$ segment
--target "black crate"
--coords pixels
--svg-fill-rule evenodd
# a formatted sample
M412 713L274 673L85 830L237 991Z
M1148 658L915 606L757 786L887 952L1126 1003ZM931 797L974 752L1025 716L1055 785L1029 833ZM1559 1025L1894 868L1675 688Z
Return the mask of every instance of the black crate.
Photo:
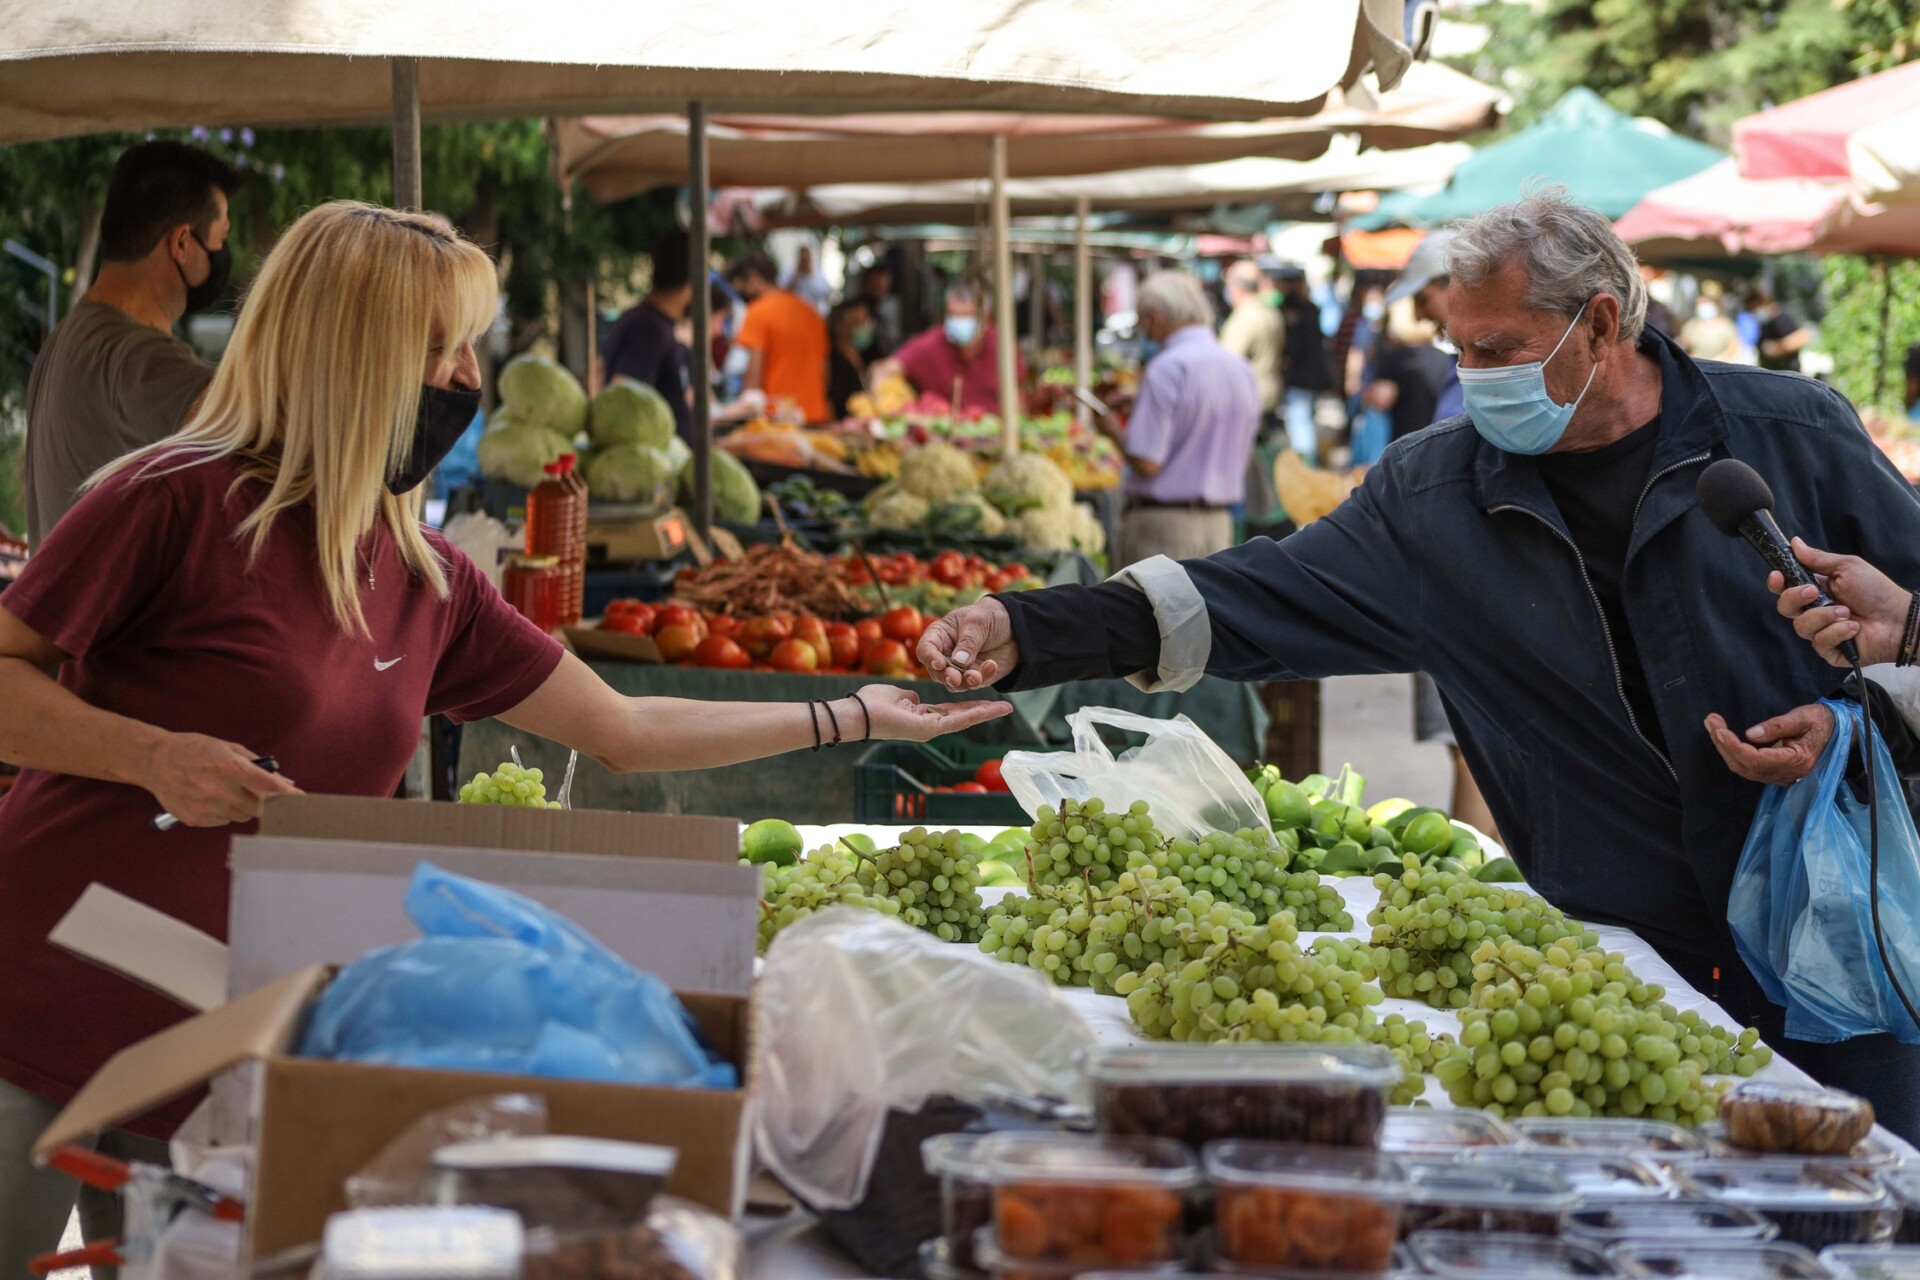
M933 788L971 780L980 763L1003 756L1012 747L961 742L941 745L897 742L873 745L859 760L855 770L855 820L871 824L980 825L1025 826L1032 821L1010 793L960 794L934 792Z

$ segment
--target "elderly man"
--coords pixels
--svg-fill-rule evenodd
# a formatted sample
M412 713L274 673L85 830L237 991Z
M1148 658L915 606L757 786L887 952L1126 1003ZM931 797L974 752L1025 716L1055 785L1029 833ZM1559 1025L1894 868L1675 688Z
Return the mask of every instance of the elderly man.
M1699 474L1715 458L1738 456L1770 479L1781 525L1837 552L1867 555L1903 581L1920 581L1920 501L1874 446L1842 396L1806 378L1723 365L1696 366L1670 338L1642 329L1647 296L1633 256L1604 217L1548 191L1461 225L1449 253L1449 320L1468 412L1391 445L1360 489L1334 513L1281 542L1260 539L1201 560L1139 563L1109 583L990 598L933 624L919 656L949 687L1030 687L1084 678L1126 676L1149 688L1186 688L1204 672L1247 681L1422 670L1437 681L1461 746L1530 885L1574 917L1634 928L1682 974L1820 1080L1869 1096L1894 1131L1920 1138L1920 1052L1880 1036L1825 1046L1793 1041L1737 957L1727 923L1727 895L1761 788L1726 765L1760 777L1818 753L1831 726L1812 703L1832 686L1831 670L1776 619L1751 551L1718 532L1695 501ZM1716 741L1702 726L1714 713L1754 731Z
M891 377L902 376L920 393L930 393L949 401L957 412L994 413L1000 412L996 330L983 319L985 295L968 284L956 284L946 292L943 322L902 344L892 357L873 365L869 381L875 386ZM1023 377L1023 368L1016 355L1016 373Z
M1146 364L1132 413L1124 429L1105 417L1095 420L1120 446L1131 472L1116 564L1129 564L1161 555L1180 558L1208 555L1232 545L1232 506L1244 500L1246 474L1261 416L1260 392L1252 368L1213 337L1211 307L1199 281L1185 272L1161 272L1142 284L1136 306L1141 332L1158 350Z

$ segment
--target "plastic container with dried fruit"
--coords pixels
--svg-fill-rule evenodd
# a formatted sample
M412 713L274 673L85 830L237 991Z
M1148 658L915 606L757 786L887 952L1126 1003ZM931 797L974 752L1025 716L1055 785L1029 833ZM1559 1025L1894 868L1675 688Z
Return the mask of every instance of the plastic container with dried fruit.
M1199 1182L1199 1168L1192 1154L1179 1143L1155 1138L1068 1136L1041 1138L997 1136L980 1145L975 1154L993 1186L995 1227L1000 1253L1020 1261L1071 1262L1090 1268L1169 1262L1181 1257L1185 1242L1183 1221L1186 1193Z
M575 1231L624 1229L641 1220L677 1164L678 1152L670 1147L564 1135L536 1135L457 1143L435 1151L428 1176L429 1191L436 1203L485 1205L516 1211L529 1229L558 1228Z
M1853 1170L1865 1176L1873 1177L1900 1164L1903 1158L1900 1152L1877 1134L1870 1134L1845 1153L1829 1155L1811 1155L1757 1151L1736 1146L1728 1140L1724 1128L1717 1121L1697 1127L1695 1133L1705 1147L1706 1155L1715 1158L1754 1159L1782 1159L1795 1162L1817 1162Z
M1920 1246L1920 1166L1886 1170L1878 1178L1892 1198L1892 1208L1901 1211L1900 1222L1894 1236L1895 1244Z
M1468 1153L1463 1160L1475 1164L1495 1163L1502 1168L1555 1172L1585 1202L1667 1197L1673 1193L1673 1184L1663 1170L1644 1157L1612 1153L1525 1147L1510 1151Z
M1516 1121L1514 1128L1524 1142L1522 1147L1649 1156L1658 1159L1704 1155L1705 1146L1695 1135L1674 1124L1657 1121L1625 1118L1534 1117Z
M1750 1081L1734 1087L1722 1098L1719 1116L1728 1143L1749 1151L1814 1155L1844 1155L1868 1136L1874 1126L1873 1104L1855 1095L1819 1086Z
M1717 1280L1832 1280L1833 1273L1824 1267L1810 1250L1790 1243L1710 1244L1691 1245L1678 1243L1651 1242L1620 1244L1612 1254L1628 1275L1639 1277L1683 1277L1689 1280L1705 1276Z
M1407 1249L1423 1273L1436 1276L1490 1280L1555 1280L1560 1277L1612 1277L1624 1274L1602 1251L1584 1243L1532 1235L1511 1235L1426 1230L1412 1236Z
M1372 1151L1250 1141L1230 1141L1210 1145L1205 1152L1205 1167L1215 1193L1216 1246L1222 1257L1239 1266L1302 1268L1347 1272L1384 1270L1391 1261L1405 1181L1396 1162Z
M1257 1045L1224 1049L1217 1046L1171 1044L1107 1050L1096 1056L1089 1069L1098 1128L1105 1133L1162 1137L1184 1142L1196 1150L1211 1142L1235 1139L1277 1141L1378 1149L1390 1091L1400 1081L1402 1071L1388 1049L1370 1045Z
M1626 1242L1740 1243L1770 1241L1777 1233L1776 1226L1753 1210L1699 1197L1684 1197L1672 1199L1622 1200L1575 1208L1564 1231L1567 1238L1583 1240L1604 1248Z
M1832 1274L1845 1280L1920 1280L1920 1247L1836 1246L1820 1251L1819 1260Z
M1424 1107L1394 1107L1389 1110L1382 1130L1381 1149L1391 1155L1451 1155L1474 1149L1512 1147L1519 1141L1515 1132L1504 1120L1480 1110L1440 1110Z
M993 1221L993 1192L984 1166L977 1159L979 1146L989 1137L984 1134L953 1133L926 1139L920 1146L926 1171L939 1180L941 1200L943 1263L967 1273L980 1270L972 1253L975 1233Z
M1406 1180L1400 1224L1402 1238L1420 1231L1434 1230L1551 1236L1561 1233L1578 1197L1558 1174L1546 1169L1513 1169L1495 1158L1482 1162L1466 1162L1442 1156L1396 1157Z
M1816 1162L1777 1160L1709 1159L1678 1167L1675 1177L1682 1191L1751 1209L1778 1225L1781 1240L1816 1250L1832 1245L1874 1243L1893 1234L1893 1196L1883 1187L1847 1170Z
M1084 1280L1089 1275L1108 1270L1131 1277L1176 1277L1188 1274L1178 1262L1147 1264L1117 1268L1103 1264L1069 1261L1024 1260L1009 1256L1000 1245L994 1232L986 1228L975 1241L974 1252L985 1270L983 1274L993 1280Z

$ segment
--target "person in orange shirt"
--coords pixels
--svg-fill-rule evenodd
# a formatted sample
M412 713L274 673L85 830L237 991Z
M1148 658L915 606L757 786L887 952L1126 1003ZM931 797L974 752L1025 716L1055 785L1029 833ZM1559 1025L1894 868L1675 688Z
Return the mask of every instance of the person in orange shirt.
M741 255L729 272L730 280L748 303L745 319L736 341L751 354L743 384L747 391L761 390L772 407L791 401L809 425L826 422L831 417L827 393L827 370L831 343L824 319L807 301L776 286L777 269L767 254L751 250Z

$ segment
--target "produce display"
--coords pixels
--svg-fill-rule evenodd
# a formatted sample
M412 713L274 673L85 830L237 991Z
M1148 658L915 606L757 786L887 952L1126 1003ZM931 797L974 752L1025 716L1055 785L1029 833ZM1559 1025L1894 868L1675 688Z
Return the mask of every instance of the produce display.
M1735 1147L1758 1152L1812 1155L1845 1155L1866 1139L1876 1121L1873 1106L1866 1100L1838 1090L1750 1081L1732 1090L1722 1100L1719 1116L1727 1141Z
M1400 1159L1407 1183L1399 1221L1402 1237L1432 1230L1555 1236L1561 1232L1579 1199L1565 1181L1550 1170L1508 1167L1493 1163L1467 1163L1440 1155Z
M727 524L751 526L760 520L762 509L762 499L758 484L742 463L728 451L716 449L711 454L710 486L714 519ZM694 480L693 468L688 466L681 470L678 478L680 502L691 506Z
M1469 873L1489 883L1518 881L1517 868L1507 859L1486 859L1476 834L1463 825L1452 823L1443 811L1395 798L1362 809L1367 780L1348 765L1337 776L1311 775L1297 782L1287 781L1273 765L1258 765L1246 775L1266 801L1272 827L1293 854L1292 869L1344 876L1386 871L1399 874L1405 854L1415 855L1424 866Z
M1469 1164L1506 1169L1523 1169L1557 1176L1584 1202L1666 1199L1675 1191L1670 1179L1654 1163L1640 1157L1613 1153L1572 1152L1522 1147L1519 1151L1500 1153L1484 1151L1471 1152L1463 1159Z
M1389 1113L1381 1134L1380 1149L1389 1153L1410 1156L1430 1155L1452 1157L1476 1148L1507 1148L1519 1143L1518 1135L1504 1121L1480 1111L1445 1111L1397 1107Z
M1051 459L1038 454L1021 454L983 468L956 446L935 442L912 449L901 456L896 477L870 494L866 502L867 521L875 528L898 530L917 529L944 535L1008 536L1024 547L1040 551L1076 551L1095 556L1105 551L1105 530L1090 505L1074 502L1075 481Z
M1682 1190L1755 1211L1779 1229L1779 1239L1817 1251L1827 1246L1876 1242L1891 1232L1885 1213L1890 1201L1889 1193L1874 1182L1845 1170L1819 1164L1769 1160L1709 1160L1688 1163L1677 1174Z
M510 762L501 764L491 773L477 773L473 779L460 787L458 803L496 805L548 809L560 809L560 801L547 799L543 771L537 768L526 768Z
M1177 1140L1195 1151L1222 1139L1244 1139L1372 1150L1379 1147L1390 1088L1398 1079L1400 1069L1386 1050L1366 1045L1320 1045L1240 1051L1188 1045L1166 1045L1105 1051L1089 1065L1097 1126L1103 1133Z
M675 577L673 599L709 613L742 618L780 613L811 614L839 620L855 612L854 600L845 576L832 561L784 541L747 547L738 559L717 559L707 566L685 568Z
M1397 1234L1402 1176L1396 1163L1373 1152L1271 1143L1219 1142L1207 1150L1206 1167L1215 1192L1219 1255L1236 1266L1347 1272L1379 1272L1390 1264Z
M967 411L956 414L947 400L932 392L916 395L908 384L895 379L849 401L849 418L830 434L838 438L842 455L861 475L893 479L911 449L931 444L946 444L962 451L983 468L1000 458L1004 443L1003 423L999 415ZM1117 445L1101 432L1080 425L1071 409L1040 416L1023 416L1020 426L1021 453L1044 456L1064 471L1078 491L1092 491L1117 487L1125 465Z
M882 850L868 849L849 838L815 850L790 863L764 862L759 946L762 953L781 929L831 905L857 906L882 911L950 942L972 942L979 938L983 916L977 855L985 842L953 831L941 833L915 828L903 835L900 846Z
M980 1152L994 1186L995 1243L1000 1256L1016 1263L1070 1263L1082 1266L1123 1266L1175 1261L1184 1249L1184 1192L1199 1180L1195 1159L1178 1144L1150 1139L1064 1136L1049 1140L989 1141Z
M1548 1149L1667 1157L1705 1155L1706 1147L1696 1134L1673 1124L1649 1120L1548 1117L1528 1117L1515 1122L1514 1129L1528 1146Z
M576 439L586 425L588 404L584 390L570 370L545 357L525 353L512 359L500 370L496 383L500 403L478 445L482 474L530 489L540 483L545 465L558 459L562 453L575 451Z

